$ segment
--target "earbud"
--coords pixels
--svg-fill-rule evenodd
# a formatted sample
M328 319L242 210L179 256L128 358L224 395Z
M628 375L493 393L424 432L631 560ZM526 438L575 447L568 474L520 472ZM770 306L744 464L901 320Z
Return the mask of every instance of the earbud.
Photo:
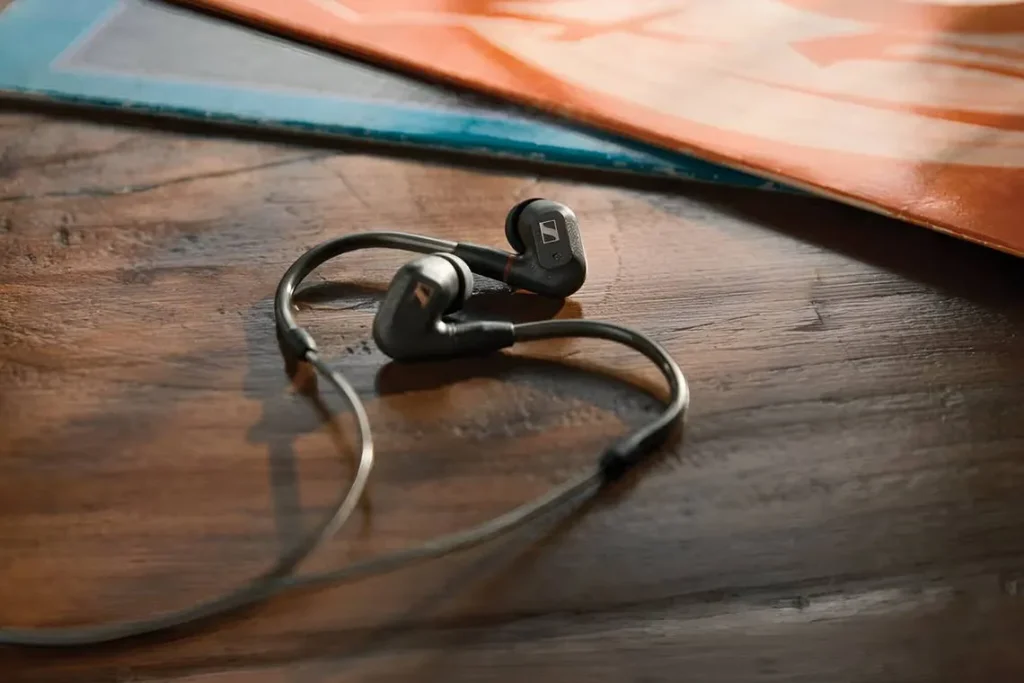
M506 220L506 236L515 253L508 254L498 250L471 244L458 244L452 253L465 261L474 272L505 282L513 287L552 297L565 298L576 292L584 284L587 268L586 259L576 215L567 205L544 199L530 199L519 204L510 211Z
M444 320L444 316L458 309L473 290L473 277L469 266L459 257L442 253L421 257L403 266L394 277L374 319L373 338L383 352L395 360L413 360L450 357L495 351L512 345L515 341L512 323L500 321L453 322Z

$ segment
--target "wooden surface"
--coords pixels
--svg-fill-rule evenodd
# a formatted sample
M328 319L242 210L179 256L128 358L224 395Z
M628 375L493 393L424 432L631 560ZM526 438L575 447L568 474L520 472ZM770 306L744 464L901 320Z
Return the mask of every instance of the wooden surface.
M358 584L281 600L175 641L57 653L0 649L3 682L157 681L183 683L325 683L337 681L1021 681L1024 673L1024 262L934 233L812 199L716 189L620 187L519 170L514 174L276 142L260 143L16 111L0 116L0 624L21 626L69 624L146 615L210 596L261 570L347 483L352 463L339 460L334 442L350 440L349 421L328 430L308 401L291 392L274 339L270 295L282 271L309 245L353 230L397 229L502 246L504 212L519 198L542 195L571 204L580 216L591 272L585 288L564 306L486 285L472 312L523 319L557 315L605 319L642 329L667 346L687 371L694 397L688 435L646 472L581 512L466 554ZM369 339L375 301L405 254L361 253L322 269L301 313L333 364L351 377L368 403L380 454L367 505L308 568L331 567L482 520L540 492L591 459L627 425L642 421L658 404L631 380L660 395L656 373L635 355L605 343L570 341L531 345L497 358L409 367L390 365Z

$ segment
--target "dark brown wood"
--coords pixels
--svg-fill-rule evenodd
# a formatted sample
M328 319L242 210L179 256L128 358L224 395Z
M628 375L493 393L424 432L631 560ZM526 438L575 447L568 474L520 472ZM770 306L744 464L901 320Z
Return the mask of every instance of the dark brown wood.
M1021 681L1024 674L1024 263L926 230L813 199L719 189L573 181L552 172L530 175L272 142L244 141L13 111L0 119L0 624L22 626L68 624L147 615L210 596L259 571L347 483L352 463L338 458L335 442L351 439L347 419L332 433L307 400L290 391L273 335L271 293L283 270L306 246L345 232L385 228L502 245L504 212L519 198L547 195L572 205L581 217L591 269L587 286L565 306L489 288L472 303L473 313L527 318L555 315L611 320L647 331L677 355L692 384L693 406L685 445L677 443L651 468L581 512L469 553L361 583L284 599L176 640L61 653L0 649L0 681L152 681L184 683L367 681ZM389 364L368 337L374 303L404 254L364 253L324 268L302 314L334 365L352 377L369 406L380 453L368 505L308 569L334 566L484 519L538 493L591 459L624 428L646 418L658 403L630 381L661 394L656 374L642 359L609 344L569 340L529 346L497 358L406 367Z

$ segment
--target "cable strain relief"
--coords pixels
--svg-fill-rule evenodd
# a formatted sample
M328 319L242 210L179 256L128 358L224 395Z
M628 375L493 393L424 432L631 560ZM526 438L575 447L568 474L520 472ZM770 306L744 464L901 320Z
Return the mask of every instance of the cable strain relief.
M599 467L606 483L612 482L620 478L630 470L642 462L657 450L658 439L649 437L642 439L626 438L608 448L602 455L599 461Z
M314 338L302 327L292 327L278 330L278 340L282 351L287 361L294 363L307 360L308 354L315 354L318 350Z
M620 444L616 444L605 451L602 455L599 461L599 467L605 483L610 483L615 481L622 477L634 464L629 456L621 450Z

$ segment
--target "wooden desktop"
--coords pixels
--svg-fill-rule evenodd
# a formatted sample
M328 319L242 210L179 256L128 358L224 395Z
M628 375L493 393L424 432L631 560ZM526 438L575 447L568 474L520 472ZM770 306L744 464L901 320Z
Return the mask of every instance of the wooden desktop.
M572 205L580 219L591 270L585 288L565 303L507 292L492 282L469 304L471 314L523 320L557 316L609 320L641 329L669 348L685 370L694 396L687 429L652 464L588 505L473 551L370 580L280 599L208 627L124 646L54 652L0 648L3 681L249 683L393 680L466 681L1020 681L1024 661L1024 266L1020 259L820 199L472 161L227 135L129 120L83 120L74 112L7 107L0 117L0 625L66 625L144 616L207 598L265 569L289 539L315 521L350 478L351 418L333 396L318 405L292 390L275 339L270 296L283 271L305 248L327 237L375 229L410 231L504 247L504 212L523 197L546 196ZM365 251L322 268L303 297L300 312L332 365L347 374L367 401L378 445L378 466L364 505L348 527L303 569L325 569L481 521L537 494L594 458L618 435L656 410L664 388L645 359L608 343L575 340L530 344L491 358L403 366L388 362L369 337L375 302L407 254Z

